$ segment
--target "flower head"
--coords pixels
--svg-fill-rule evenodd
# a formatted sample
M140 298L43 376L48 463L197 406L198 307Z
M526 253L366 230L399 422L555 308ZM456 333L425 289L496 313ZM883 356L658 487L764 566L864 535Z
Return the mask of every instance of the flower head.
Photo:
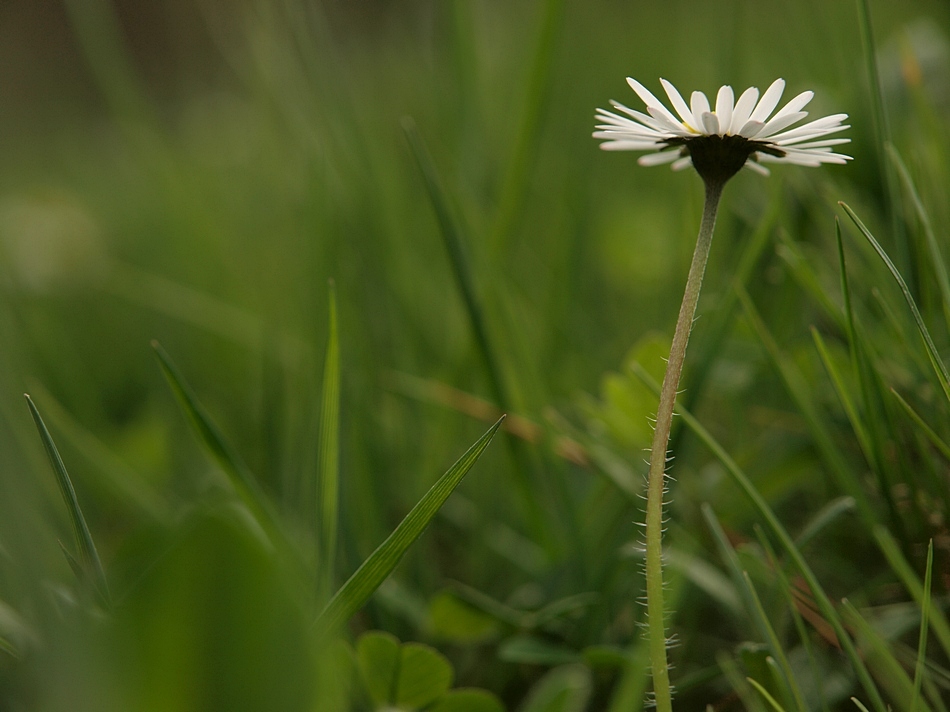
M772 116L785 88L784 79L776 79L760 98L758 89L750 86L736 101L731 87L727 85L719 89L714 110L703 92L693 91L688 105L674 86L664 79L660 80L678 117L641 84L628 76L627 81L646 106L647 114L629 108L617 102L610 102L620 114L598 108L596 118L601 122L592 136L605 141L600 148L608 150L652 151L638 159L639 164L648 166L670 163L675 171L693 165L704 181L725 182L744 166L768 176L768 171L761 163L787 163L806 166L818 166L823 163L845 164L852 157L832 152L834 146L850 142L848 138L824 138L850 127L841 123L848 114L836 114L817 119L794 128L789 128L806 117L808 112L802 110L815 94L810 91L802 92Z

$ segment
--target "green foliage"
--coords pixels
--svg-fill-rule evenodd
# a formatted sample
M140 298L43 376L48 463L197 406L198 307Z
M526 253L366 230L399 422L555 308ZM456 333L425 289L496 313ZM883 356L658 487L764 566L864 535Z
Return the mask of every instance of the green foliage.
M454 672L451 663L433 648L417 643L401 643L393 636L384 632L375 631L362 634L356 645L356 658L362 681L375 710L397 709L407 711L429 709L444 712L503 712L504 708L494 695L482 690L449 690L453 682Z
M815 113L849 112L852 165L737 176L726 191L673 429L666 548L675 710L946 710L950 685L947 566L950 561L950 293L944 236L950 232L950 149L946 102L950 25L938 2L743 3L413 2L151 3L146 13L109 0L64 3L62 13L25 2L5 14L6 48L0 211L0 708L53 710L283 710L357 712L394 706L433 712L635 712L648 706L640 535L643 456L700 210L696 176L636 166L634 156L602 153L590 138L593 110L613 97L640 109L622 81L629 73L653 87L660 75L688 88L761 86L782 75L794 91L816 88ZM154 338L161 375L147 354Z

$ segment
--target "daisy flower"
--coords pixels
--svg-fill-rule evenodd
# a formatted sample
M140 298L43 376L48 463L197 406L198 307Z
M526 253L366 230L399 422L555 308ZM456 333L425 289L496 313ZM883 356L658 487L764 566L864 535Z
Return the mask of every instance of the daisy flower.
M799 94L772 116L785 88L785 81L777 78L761 97L756 87L747 88L735 102L732 86L722 86L717 93L714 110L703 92L693 91L688 105L673 84L664 79L660 80L678 116L673 113L652 93L636 80L628 77L627 81L646 106L647 114L612 101L612 106L618 113L598 108L596 117L599 122L593 136L604 141L600 148L607 150L652 151L638 159L639 164L649 166L670 163L675 171L693 165L705 181L713 180L723 183L744 166L768 176L768 170L762 163L784 163L816 167L824 163L843 164L852 157L833 152L833 147L851 141L847 138L825 138L850 127L842 124L848 114L833 114L790 129L808 115L803 109L814 96L812 90Z

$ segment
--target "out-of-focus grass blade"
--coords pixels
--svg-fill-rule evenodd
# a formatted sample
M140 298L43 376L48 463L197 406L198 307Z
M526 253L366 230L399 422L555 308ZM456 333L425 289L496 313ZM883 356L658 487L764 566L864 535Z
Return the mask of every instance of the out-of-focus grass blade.
M856 436L868 462L872 462L874 458L868 434L855 406L854 402L844 384L843 379L828 350L823 338L817 328L812 326L811 331L813 339L822 362L830 378Z
M892 520L899 529L903 526L891 493L893 488L888 476L889 470L884 464L886 460L883 450L888 439L884 433L893 430L884 407L883 385L879 375L869 359L870 350L857 326L852 305L840 220L835 216L835 233L839 259L839 275L853 372L858 376L864 407L865 426L855 407L846 403L844 387L839 387L842 379L831 376L846 408L850 422L860 442L862 451L875 474L891 515ZM823 357L825 352L821 354L830 374L832 361Z
M719 460L733 480L751 501L767 525L798 569L814 596L820 612L832 626L840 644L862 686L871 699L875 712L887 712L887 708L876 686L845 628L840 616L815 575L788 533L771 508L744 472L713 436L685 408L677 407L676 412L686 424ZM659 395L659 384L637 363L631 369L655 394Z
M747 677L746 679L759 693L763 697L773 710L777 712L785 712L785 710L764 687L764 686L751 677Z
M909 267L910 253L900 209L899 191L893 169L885 154L885 150L892 142L892 135L885 104L882 84L878 67L878 57L872 24L869 0L857 0L858 23L871 98L872 124L876 140L874 144L878 165L882 175L887 202L885 211L889 219L900 263L905 267Z
M923 597L921 604L921 621L914 681L914 695L911 703L910 712L916 712L920 697L925 665L928 628L931 611L931 594L933 559L933 540L931 539L928 546L928 553L925 574Z
M407 117L401 123L430 197L460 293L468 315L476 345L483 361L492 391L499 407L506 412L514 409L496 351L491 340L484 311L477 293L473 271L466 249L461 227L456 217L435 165L412 119ZM544 519L536 492L532 486L530 474L533 469L520 444L509 437L506 441L514 465L517 486L534 530L539 535L545 530Z
M44 411L52 426L61 434L60 441L69 443L92 464L111 494L133 505L142 513L152 519L161 521L166 517L168 510L167 504L159 493L141 476L118 457L100 440L80 423L40 384L30 382L30 389L44 405Z
M950 447L922 418L913 408L893 387L891 391L898 402L911 419L918 427L928 439L941 453L944 457L950 460Z
M845 202L838 202L846 212L885 264L898 284L913 315L917 327L938 380L946 396L950 401L950 375L938 352L914 299L904 279L890 258L867 228L850 207Z
M828 291L821 282L815 271L802 251L801 246L784 231L781 231L777 253L785 262L799 286L821 307L824 313L840 327L844 328L844 320L841 310L833 301Z
M913 598L922 608L928 590L921 582L918 576L904 556L897 541L893 537L886 527L879 526L874 529L873 533L878 546L891 567ZM946 655L950 655L950 625L942 609L938 606L930 606L929 623Z
M831 427L809 395L813 390L788 356L781 351L748 295L741 286L736 286L749 321L772 360L782 379L790 396L795 403L809 427L809 431L817 447L842 491L855 499L860 515L870 529L878 521L875 512L855 472L837 447L831 434Z
M318 639L335 630L361 608L377 588L395 567L413 542L419 537L435 514L478 459L502 423L503 417L493 425L432 487L413 508L384 542L368 557L334 596L318 617L315 624Z
M270 535L283 538L277 519L264 493L260 488L254 476L235 449L226 439L205 409L168 354L157 341L153 341L152 346L158 358L161 369L179 402L196 431L201 441L228 476L238 495Z
M499 207L490 238L490 247L495 254L501 253L517 218L527 185L531 164L541 135L539 127L544 115L544 106L548 96L556 42L564 13L565 0L544 0L541 4L543 15L532 64L525 89L520 95L525 97L512 156L504 177L498 202Z
M950 277L942 254L940 250L928 212L925 208L911 176L899 153L892 144L887 144L887 152L889 157L897 170L898 177L910 199L924 234L927 248L930 255L930 266L934 271L942 300L942 306L946 322L950 327Z
M743 577L751 595L757 617L759 617L767 634L767 640L778 666L775 670L775 678L785 688L785 692L793 697L797 708L801 712L807 712L807 708L793 672L777 635L764 608L748 573L744 570ZM782 576L783 572L776 570L776 576Z
M861 701L854 697L850 697L851 701L858 707L861 712L870 712L867 708Z
M853 401L819 331L812 326L811 332L819 355L845 411L865 458L878 480L880 490L887 504L892 521L899 527L901 521L891 493L894 485L888 478L888 470L883 466L884 458L881 447L887 439L882 433L882 425L879 421L881 408L876 406L878 397L871 385L880 385L869 371L871 370L864 357L865 350L857 341L857 337L853 331L852 365L858 371L864 397L867 425L859 414ZM849 311L849 325L852 324Z
M887 641L867 621L850 601L844 600L842 608L843 616L855 631L868 665L875 673L875 677L888 692L889 696L900 708L909 712L910 708L908 704L913 698L913 683L891 650ZM921 700L920 709L924 712L932 712L930 707Z
M833 500L822 507L806 525L796 539L796 545L802 549L831 524L839 519L842 515L855 509L855 503L853 498L849 496L843 496Z
M331 280L329 287L329 312L328 335L323 378L319 446L318 526L319 536L319 551L318 566L320 571L318 589L328 591L332 590L337 537L339 496L339 438L340 416L340 353L338 333L336 294L335 286Z
M762 528L756 525L757 537L764 549L774 569L777 573L777 579L789 610L791 613L812 674L813 689L821 691L823 676L818 667L812 644L808 635L800 608L808 604L797 601L793 592L792 585ZM824 695L819 692L823 712L830 712ZM814 523L824 518L822 514L830 509L826 505L811 522ZM800 688L797 678L793 678L794 684ZM846 501L851 499L845 497L835 501ZM800 535L797 545L802 548ZM851 510L854 506L853 501L849 501Z
M81 509L73 486L58 450L38 410L29 395L25 394L25 398L51 464L61 493L67 506L80 555L81 571L90 580L104 601L109 604L110 596L106 578L97 550Z

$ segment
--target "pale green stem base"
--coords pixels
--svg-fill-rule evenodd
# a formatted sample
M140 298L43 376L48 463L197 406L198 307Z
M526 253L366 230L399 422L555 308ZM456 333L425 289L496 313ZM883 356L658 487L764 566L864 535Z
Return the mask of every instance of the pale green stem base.
M662 385L652 446L647 492L645 540L646 538L646 582L648 625L648 636L654 692L657 712L672 712L672 699L666 650L667 645L662 566L663 503L668 454L667 453L675 401L683 366L688 341L698 301L713 234L718 207L723 187L723 183L707 183L702 221L673 338L670 355Z

